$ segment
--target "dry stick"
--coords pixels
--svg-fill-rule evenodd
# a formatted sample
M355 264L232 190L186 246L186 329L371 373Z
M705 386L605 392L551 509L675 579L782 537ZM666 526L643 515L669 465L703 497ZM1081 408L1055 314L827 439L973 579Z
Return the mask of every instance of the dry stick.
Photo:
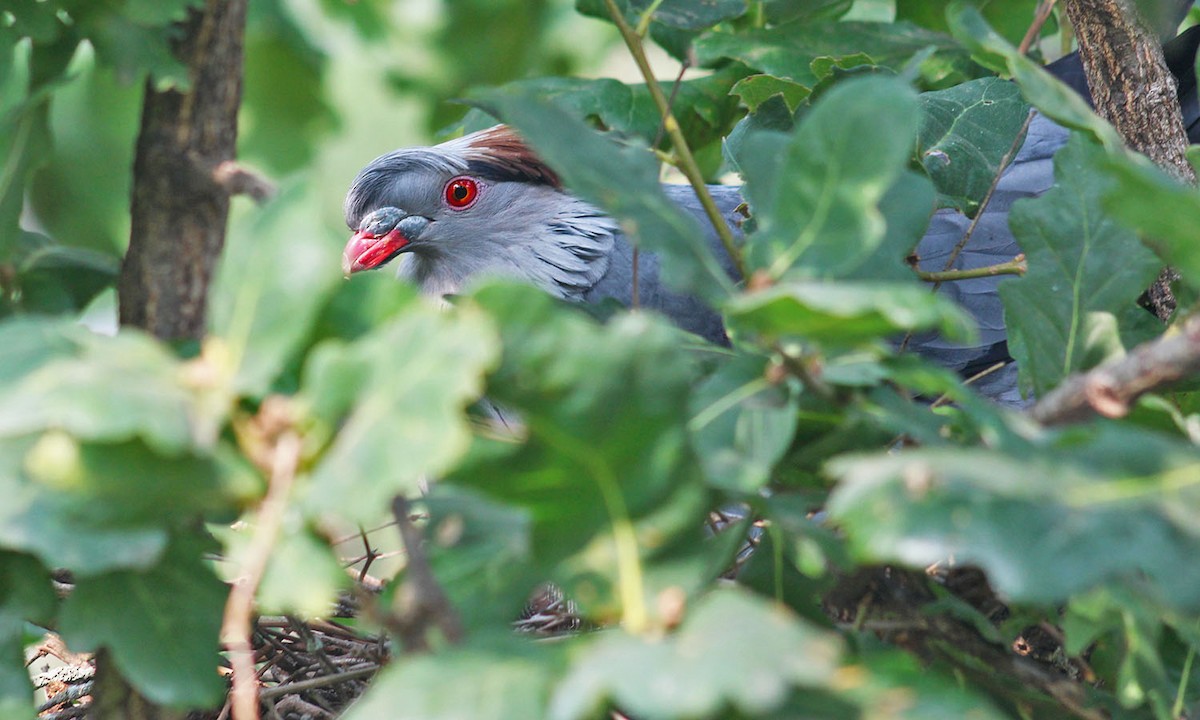
M251 643L253 604L255 594L277 539L300 457L302 446L298 435L289 431L280 436L275 446L268 489L260 508L258 522L250 542L240 577L234 581L225 609L222 627L222 638L228 650L232 671L231 705L233 720L258 720L259 706L255 678L253 649Z
M645 81L649 92L663 120L663 124L678 158L677 166L692 186L709 220L731 259L740 279L747 278L744 262L731 231L721 214L708 190L702 174L661 89L655 78L645 53L641 38L626 20L614 0L605 0L605 4L633 57Z
M264 700L273 700L278 697L308 690L314 690L361 678L369 678L379 671L379 667L361 667L356 670L349 670L328 676L301 680L285 685L277 685L273 688L264 688L260 694Z
M1042 28L1050 16L1056 4L1057 0L1044 0L1039 6L1034 19L1018 47L1018 52L1022 55L1027 54L1040 33Z

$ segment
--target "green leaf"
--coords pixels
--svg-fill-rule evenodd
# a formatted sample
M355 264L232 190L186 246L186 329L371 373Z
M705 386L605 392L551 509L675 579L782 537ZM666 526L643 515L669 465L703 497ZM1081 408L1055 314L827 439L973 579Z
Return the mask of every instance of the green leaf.
M549 77L514 81L504 86L502 92L513 91L532 94L552 102L572 115L605 129L639 136L648 144L659 138L664 147L670 143L659 134L661 118L646 86L642 84L627 85L612 79L596 79ZM731 87L745 72L739 68L730 68L700 78L686 80L673 87L674 99L672 109L690 146L695 151L718 140L737 113L736 101L730 96Z
M449 313L425 303L414 303L392 321L351 345L329 344L313 357L305 371L303 394L329 428L339 428L332 442L314 469L311 487L305 501L309 513L317 517L330 514L354 521L368 522L386 510L389 499L397 494L417 490L419 480L446 472L466 451L470 436L463 409L482 392L484 372L493 364L497 351L494 329L478 308L465 307Z
M1176 608L1200 608L1200 570L1187 560L1200 552L1200 486L1200 454L1194 446L1123 424L1106 422L1079 428L1063 435L1054 445L1011 454L975 448L915 450L892 455L850 456L834 459L827 468L840 482L829 501L829 511L847 531L852 547L861 559L876 562L896 561L919 567L953 556L957 562L982 566L996 590L1014 602L1057 603L1103 583L1143 587Z
M49 574L43 566L30 556L0 551L0 712L6 718L34 718L32 702L34 695L23 651L26 622L48 623L53 616L57 599L52 587Z
M172 456L161 456L139 441L112 444L78 443L64 432L51 431L41 436L25 457L25 468L29 479L59 494L61 500L79 508L77 515L89 515L93 523L100 525L160 524L189 519L201 513L226 507L230 500L222 490L214 463L208 458L186 453Z
M260 613L298 614L303 617L323 617L328 615L337 598L337 592L347 586L350 579L338 558L334 556L328 541L317 537L304 528L287 526L281 534L272 551L257 593L256 605ZM232 567L242 567L240 547L228 548Z
M489 445L477 443L476 453L447 479L523 509L533 518L531 546L537 566L586 608L615 611L614 598L620 590L621 607L629 614L668 583L690 590L704 579L705 565L687 565L696 559L708 498L702 486L692 480L698 472L687 437L687 402L693 366L682 345L680 332L646 313L621 313L603 329L574 310L563 307L532 287L488 284L475 293L475 300L497 319L505 350L502 365L489 380L488 396L510 415L516 413L522 426L516 437ZM660 569L671 578L649 576Z
M1001 170L1001 162L1012 149L1029 110L1016 85L996 78L983 78L940 91L924 93L917 98L923 111L917 150L920 161L938 189L940 206L957 208L969 216L974 215L992 183Z
M906 166L916 134L919 116L913 93L898 79L873 77L842 82L822 97L789 138L779 167L764 171L760 164L742 164L746 192L759 228L746 239L746 257L751 267L764 269L775 279L792 271L809 276L835 277L852 271L875 251L885 236L886 224L878 209L879 202ZM878 132L879 117L888 117L889 133Z
M430 565L454 607L460 609L462 620L469 630L486 627L507 629L520 612L533 587L546 579L537 577L531 572L534 550L531 544L533 519L529 511L518 506L495 502L481 492L443 482L434 486L424 502L430 516L427 534Z
M747 0L662 0L654 10L653 19L666 25L689 30L702 30L722 22L739 17L747 11ZM654 0L630 0L630 9L642 14L654 4Z
M234 223L219 263L210 296L209 328L212 333L225 341L234 369L231 392L258 396L266 392L292 355L309 336L309 332L323 303L332 295L341 279L336 229L327 226L320 211L321 202L314 187L298 183L281 190L269 204L246 219Z
M107 646L123 676L150 701L173 706L207 707L220 700L226 686L216 673L221 619L227 591L200 556L211 548L197 537L177 537L159 563L144 571L120 571L78 579L74 589L61 608L59 627L65 641L76 651L90 652Z
M481 105L518 129L543 159L559 173L566 185L583 197L623 221L627 230L634 231L641 246L661 254L663 279L674 289L691 292L715 303L732 292L733 286L725 270L711 252L696 221L683 213L666 197L659 181L657 164L653 156L637 146L618 147L610 139L600 136L556 105L520 88L509 88L480 92L473 96Z
M124 331L115 337L99 336L73 323L19 319L0 323L0 437L12 437L55 428L82 439L98 441L122 441L138 436L154 449L171 455L199 443L193 423L195 412L193 395L184 385L178 362L153 340L135 331Z
M965 342L973 333L973 324L954 304L918 285L856 282L795 281L780 284L762 291L737 297L727 305L727 319L733 333L751 333L768 337L796 337L828 347L845 348L876 342L892 335L910 330L937 329L950 338Z
M1037 11L1038 0L966 0L978 10L984 19L999 31L1008 42L1016 44L1022 40ZM947 21L947 8L957 0L896 0L896 20L901 21L910 21L935 31L949 32L950 28Z
M515 649L505 652L482 649L455 649L436 656L415 657L392 663L377 676L366 693L346 714L345 720L501 720L545 717L546 700L555 670L551 662L557 655L544 646L539 646L539 658L529 649Z
M974 720L1003 720L1012 716L1007 713L1001 712L987 694L970 682L963 682L964 675L931 672L929 666L910 654L891 649L864 653L862 667L866 674L864 683L848 690L847 696L862 706L862 717L887 717L899 720L958 720L965 717ZM904 701L897 703L897 695L903 695Z
M772 97L782 97L792 112L810 95L811 89L796 82L766 74L757 74L739 80L729 92L739 97L740 101L752 112L756 112L761 105Z
M764 358L751 355L742 355L732 359L695 389L690 402L692 416L689 425L695 447L710 484L715 487L750 492L761 489L771 477L774 466L792 443L797 423L797 401L787 385L773 385L766 377L767 366Z
M1101 199L1102 207L1120 222L1142 234L1145 243L1153 249L1163 261L1179 271L1192 286L1200 286L1200 249L1197 244L1195 231L1200 221L1200 195L1195 188L1183 186L1148 161L1130 156L1120 155L1103 158L1102 167L1110 181Z
M121 12L92 11L78 14L77 25L79 32L90 40L95 49L98 61L113 68L121 82L132 84L149 74L157 89L188 86L188 70L172 53L170 45L171 34L170 17L179 15L193 0L170 0L161 5L159 11L147 22L125 9ZM138 4L147 5L146 0L140 0Z
M157 560L167 543L167 531L159 525L108 525L96 521L92 507L61 491L31 482L24 474L23 465L36 438L29 436L15 440L9 439L0 440L0 494L7 499L0 507L0 548L27 552L40 558L48 567L59 567L83 574L92 574L125 567L146 567Z
M114 284L119 270L119 262L116 257L85 248L62 246L44 236L23 231L14 258L20 291L19 306L22 310L40 313L63 313L80 311L98 294Z
M1102 198L1117 189L1102 169L1105 152L1077 134L1055 157L1056 186L1038 198L1016 202L1009 216L1013 233L1027 256L1029 269L1026 276L1001 283L999 290L1006 312L1010 350L1020 363L1022 384L1040 395L1059 384L1068 374L1094 366L1122 348L1117 322L1159 272L1160 262L1130 232L1105 215L1100 206Z
M54 141L38 155L39 167L32 175L29 185L29 200L41 224L58 245L83 248L119 258L130 240L130 198L134 152L142 105L143 91L140 85L120 82L112 69L96 63L83 61L77 76L55 89L48 113L48 127Z
M704 35L696 41L695 48L700 64L711 64L725 58L735 60L764 73L811 87L819 79L813 72L812 61L820 57L836 57L865 53L878 65L898 69L916 54L931 46L947 53L961 52L949 37L923 29L909 23L880 23L848 21L844 22L802 22L746 32L715 32Z
M837 637L811 627L787 613L743 591L729 589L712 592L691 610L677 633L665 639L645 639L614 630L597 636L584 648L553 695L549 716L558 720L595 717L605 707L614 706L634 717L659 718L711 717L730 707L750 715L766 713L781 705L794 687L817 688L829 686L837 669L841 647Z
M936 203L936 192L933 182L924 174L909 169L901 172L892 185L879 200L878 209L885 221L885 233L877 248L854 269L844 274L844 279L883 281L917 282L917 278L906 261L907 257L918 244L929 226L929 220Z
M799 20L811 21L815 20L834 19L843 15L854 4L854 0L763 0L762 6L765 19L772 24L786 23Z
M1114 151L1124 147L1121 138L1111 126L1094 113L1085 100L1069 87L1051 75L1039 65L1018 52L1016 48L992 29L977 8L965 2L952 2L947 12L947 21L954 36L972 49L975 59L998 71L1010 73L1021 89L1026 99L1041 112L1062 125L1090 133L1108 149Z

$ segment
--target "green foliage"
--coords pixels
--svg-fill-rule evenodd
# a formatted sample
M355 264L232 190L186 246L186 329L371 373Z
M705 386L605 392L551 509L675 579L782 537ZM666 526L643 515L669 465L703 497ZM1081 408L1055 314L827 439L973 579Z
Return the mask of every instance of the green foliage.
M1087 369L1125 350L1119 330L1127 330L1147 313L1134 314L1136 298L1156 277L1162 262L1140 244L1134 234L1103 213L1099 200L1112 192L1114 183L1098 166L1105 154L1095 145L1078 136L1054 158L1058 185L1040 198L1018 202L1010 216L1011 227L1031 263L1027 276L1006 283L999 289L1008 312L1009 348L1020 363L1025 386L1042 395L1072 373ZM1123 258L1119 266L1112 263L1114 257Z
M983 78L940 91L925 93L918 97L924 115L918 140L921 163L939 191L939 205L958 209L969 215L974 215L987 192L992 180L1001 169L1001 163L1013 147L1013 139L1018 133L1029 111L1018 86L995 78Z
M22 649L43 629L56 629L76 651L104 648L135 687L155 702L184 706L219 700L218 638L228 579L239 576L266 519L266 488L291 478L257 600L262 611L322 614L349 579L329 538L361 528L375 544L396 534L383 523L395 494L411 497L429 565L467 633L460 646L436 637L424 655L400 649L347 718L605 718L613 709L640 718L1052 717L1063 708L958 647L921 663L889 646L885 562L899 575L950 559L982 568L1013 616L1061 627L1065 654L1088 654L1097 683L1088 700L1132 718L1174 718L1200 701L1200 571L1196 393L1145 398L1130 417L1050 430L979 398L959 376L900 350L908 334L970 344L979 339L970 317L917 278L908 260L935 211L976 215L1032 107L1079 132L1056 159L1058 186L1013 208L1010 225L1027 257L1028 275L1001 284L1011 350L1034 394L1162 332L1134 302L1164 260L1198 285L1198 195L1121 151L1114 130L1013 46L1023 36L1036 1L622 0L616 5L675 58L693 57L703 71L671 88L675 65L659 66L675 115L707 178L739 177L747 202L738 243L752 277L732 280L699 224L662 193L660 160L673 154L646 84L573 76L616 42L612 26L579 18L564 0L414 3L266 0L250 3L241 154L277 177L281 191L262 208L237 203L209 299L209 333L199 347L176 349L128 329L98 334L77 322L104 314L128 228L127 200L141 84L185 86L187 79L168 47L191 2L20 0L0 11L0 602L0 717L34 715ZM571 190L613 215L642 248L658 253L665 282L716 305L730 330L730 347L709 346L645 312L583 312L530 288L491 280L437 305L382 273L342 280L336 252L346 236L339 200L354 172L372 157L445 126L476 127L500 119L515 126ZM514 634L511 625L534 589L554 581L595 631L544 644ZM939 587L907 596L927 635L941 617L974 624L999 649L1024 628L989 622ZM49 569L71 570L76 586L65 600L54 595ZM704 532L711 511L732 515L723 533ZM579 11L608 19L605 2L579 0ZM475 108L464 118L444 101L466 95ZM730 572L748 535L758 549ZM860 577L873 593L846 597Z
M103 646L109 650L119 668L131 678L136 678L145 695L155 702L177 706L209 705L220 698L223 684L212 670L217 657L221 612L227 590L200 556L208 544L194 537L177 539L154 567L143 570L121 570L80 579L60 610L59 625L65 641L80 651L93 651Z

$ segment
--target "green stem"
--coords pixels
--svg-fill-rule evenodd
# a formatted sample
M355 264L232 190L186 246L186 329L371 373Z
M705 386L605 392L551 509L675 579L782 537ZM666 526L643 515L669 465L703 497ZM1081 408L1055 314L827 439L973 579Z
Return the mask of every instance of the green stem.
M1183 717L1186 691L1192 667L1196 654L1196 646L1191 646L1188 651L1182 671L1176 698L1172 710L1172 717Z
M644 38L647 34L654 15L664 0L655 0L651 4L642 14L636 28L637 33L640 38Z
M621 599L623 624L631 634L643 633L649 626L649 618L645 602L645 586L636 531L617 478L603 457L592 448L550 423L538 423L536 428L549 442L580 465L595 483L600 493L612 526L617 566L619 595Z
M741 279L746 279L745 265L732 233L711 196L698 165L688 146L678 122L670 110L669 104L654 76L645 53L642 38L626 20L614 0L605 0L607 8L632 55L645 81L649 92L663 119L663 124L678 158L677 166L692 186L708 218L731 259Z
M1027 271L1027 263L1024 254L1020 254L1010 261L1003 263L965 270L950 270L937 272L916 270L916 273L921 280L936 283L989 277L1001 275L1024 275Z

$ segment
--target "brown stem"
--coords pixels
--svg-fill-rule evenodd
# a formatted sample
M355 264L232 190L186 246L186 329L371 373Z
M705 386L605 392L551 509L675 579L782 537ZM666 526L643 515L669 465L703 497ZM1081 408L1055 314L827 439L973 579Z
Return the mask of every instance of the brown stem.
M1040 34L1041 30L1052 13L1057 0L1043 0L1037 10L1034 20L1029 27L1018 48L1018 52L1022 55L1026 55Z

